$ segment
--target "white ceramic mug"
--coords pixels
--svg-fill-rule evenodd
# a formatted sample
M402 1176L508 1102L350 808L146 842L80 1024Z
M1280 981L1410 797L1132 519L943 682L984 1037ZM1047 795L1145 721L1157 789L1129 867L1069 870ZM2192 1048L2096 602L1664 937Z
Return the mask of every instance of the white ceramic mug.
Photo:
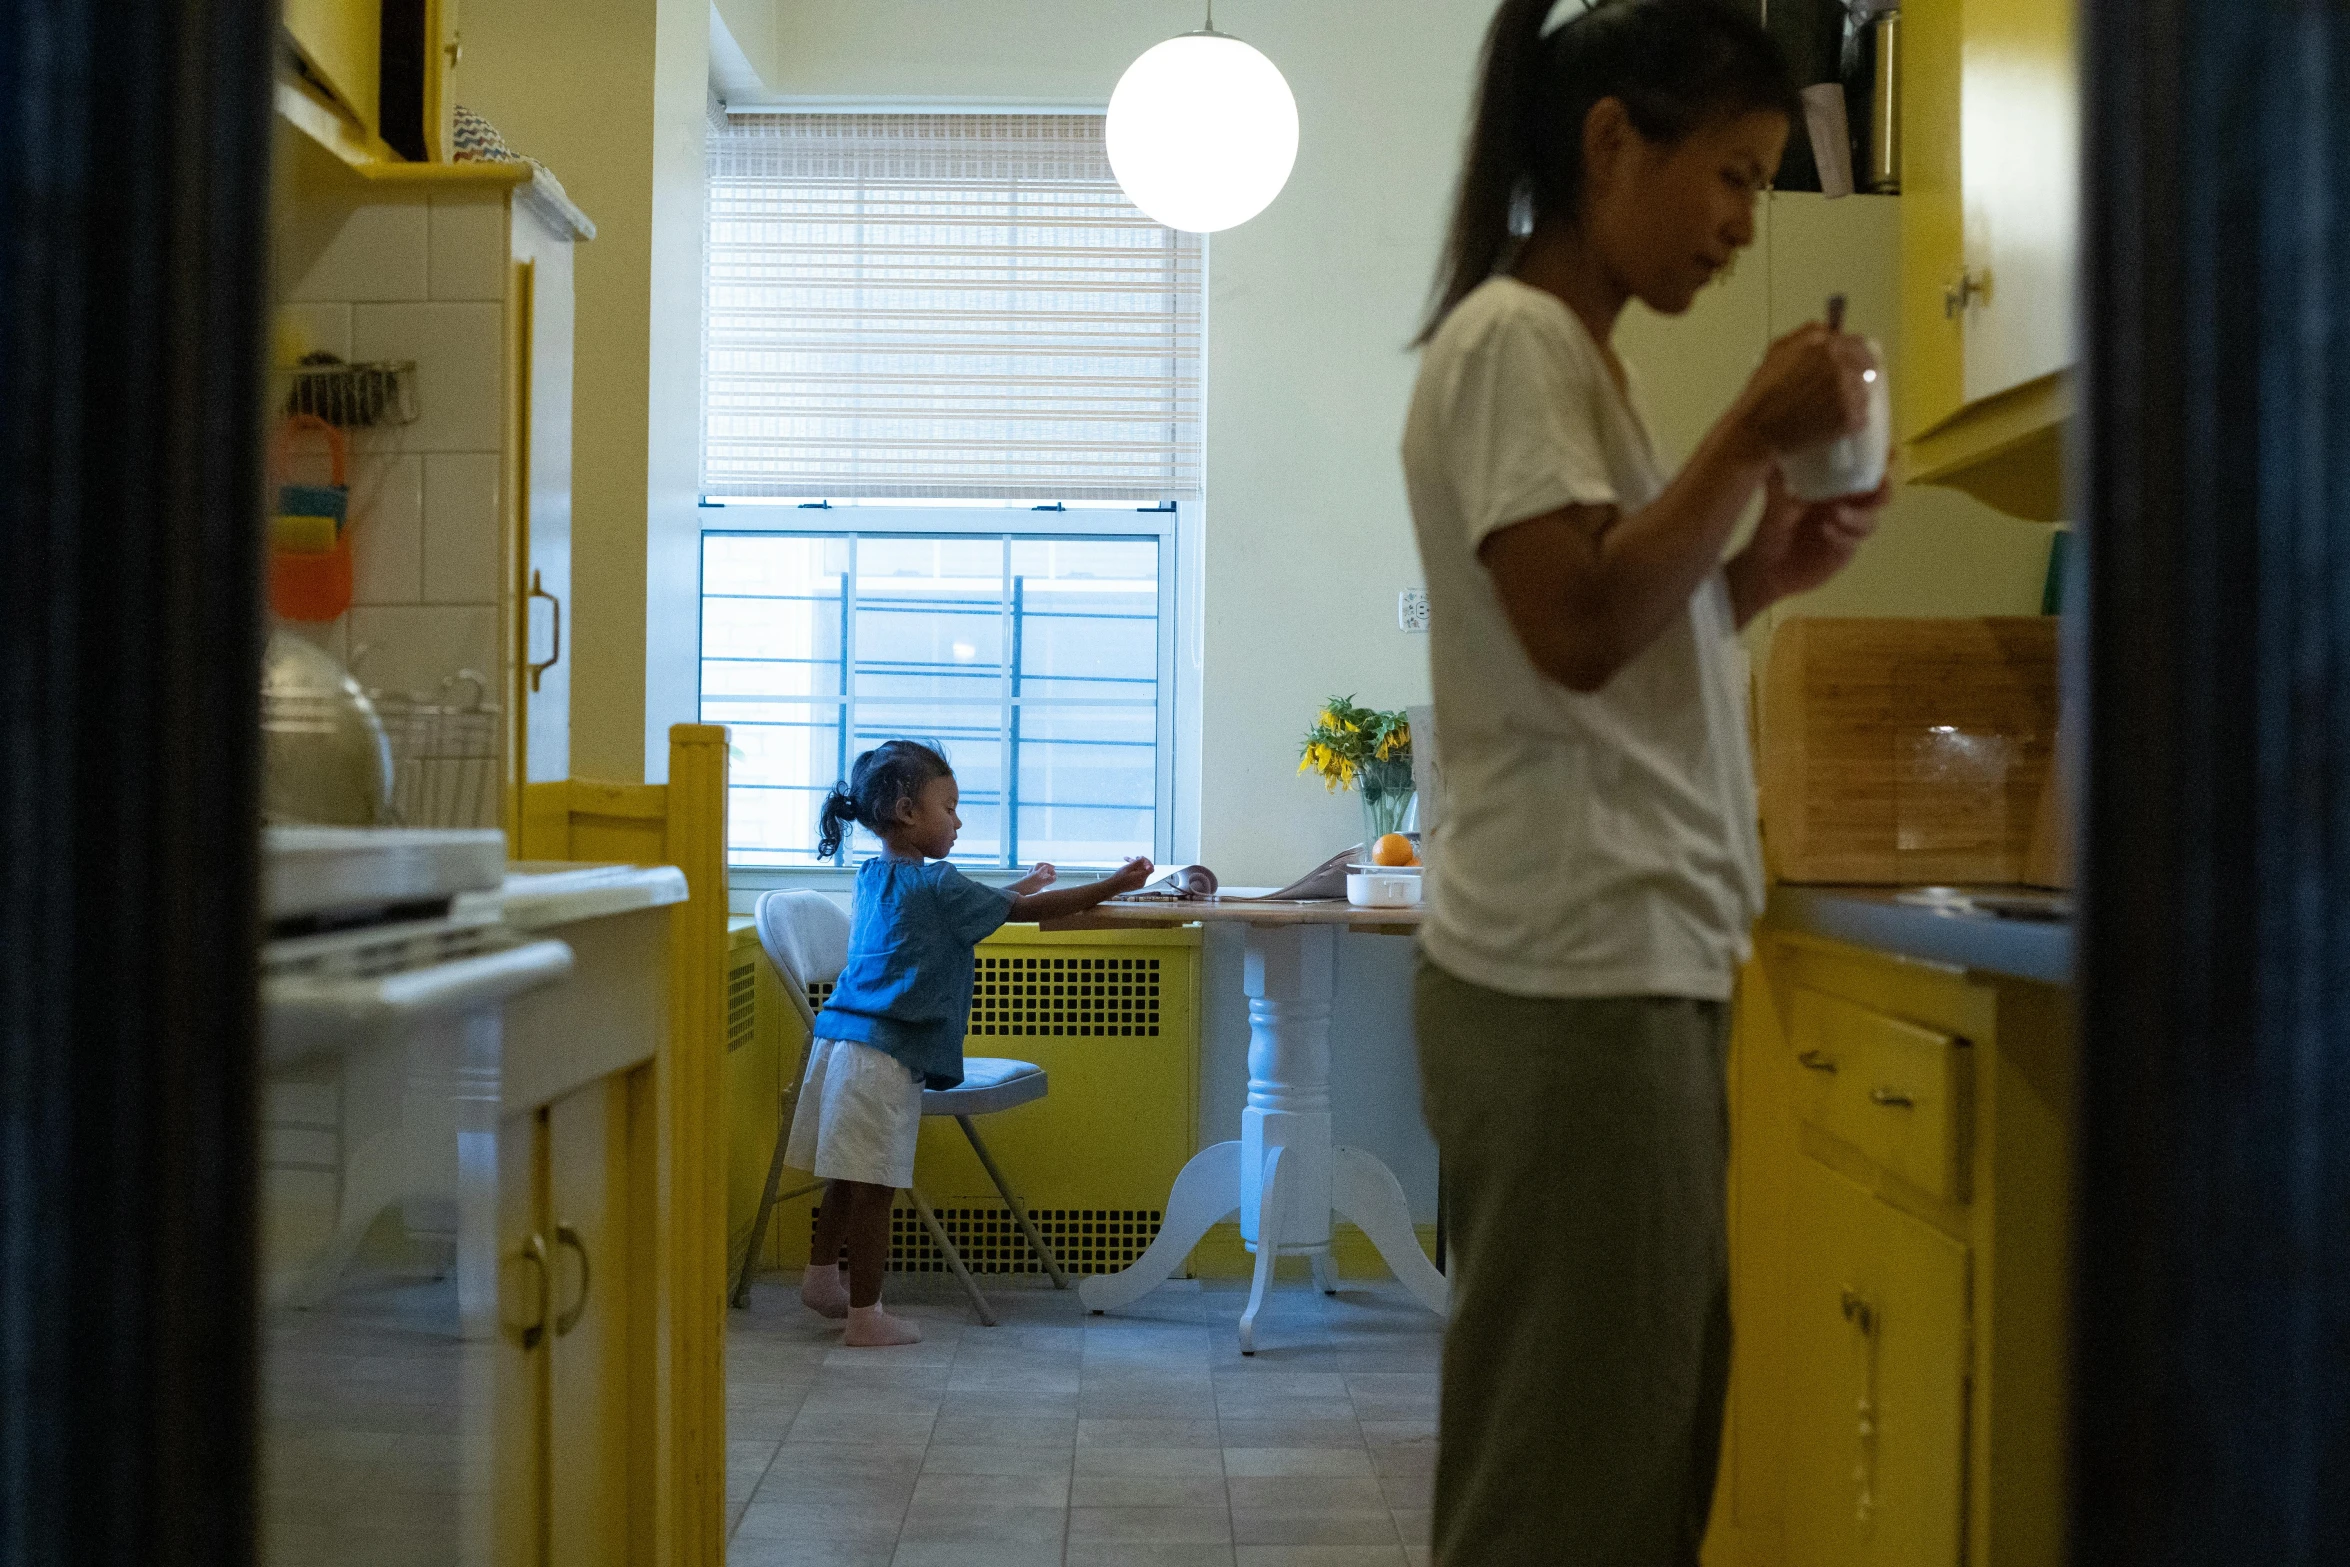
M1888 381L1880 345L1871 339L1867 344L1879 367L1870 373L1867 420L1862 429L1799 452L1782 454L1778 463L1790 493L1803 501L1814 502L1872 493L1883 483L1889 447L1891 413Z

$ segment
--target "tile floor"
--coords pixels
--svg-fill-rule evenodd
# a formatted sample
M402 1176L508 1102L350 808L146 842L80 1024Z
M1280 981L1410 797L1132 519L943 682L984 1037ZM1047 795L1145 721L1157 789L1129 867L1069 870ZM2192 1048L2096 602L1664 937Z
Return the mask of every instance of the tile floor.
M1234 1328L1246 1294L1238 1283L1171 1283L1123 1313L1089 1316L1073 1296L1012 1281L987 1281L1001 1326L978 1327L951 1280L892 1276L886 1299L922 1323L927 1341L910 1349L844 1351L836 1329L799 1307L795 1282L780 1274L758 1284L750 1309L733 1314L728 1350L730 1567L1403 1567L1425 1563L1441 1325L1390 1283L1353 1285L1329 1299L1302 1283L1283 1285L1258 1323L1259 1354L1241 1357Z

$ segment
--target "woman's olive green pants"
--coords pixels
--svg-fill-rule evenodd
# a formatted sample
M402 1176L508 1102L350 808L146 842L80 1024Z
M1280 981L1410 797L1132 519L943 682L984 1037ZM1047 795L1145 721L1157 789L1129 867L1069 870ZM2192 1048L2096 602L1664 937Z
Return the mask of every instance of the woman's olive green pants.
M1715 1484L1730 1351L1725 1231L1727 1006L1666 997L1547 999L1510 996L1467 983L1422 959L1415 1006L1425 1111L1443 1160L1452 1308L1444 1345L1433 1529L1436 1567L1695 1567Z

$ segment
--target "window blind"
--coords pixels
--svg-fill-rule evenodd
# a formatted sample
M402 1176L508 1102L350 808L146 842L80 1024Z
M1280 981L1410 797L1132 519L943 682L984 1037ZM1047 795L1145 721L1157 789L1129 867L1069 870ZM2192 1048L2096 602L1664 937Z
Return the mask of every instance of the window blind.
M711 141L703 485L710 498L1088 500L1152 504L1199 493L1203 252L1199 238L1156 225L1126 199L1108 166L1100 115L783 114L731 117Z

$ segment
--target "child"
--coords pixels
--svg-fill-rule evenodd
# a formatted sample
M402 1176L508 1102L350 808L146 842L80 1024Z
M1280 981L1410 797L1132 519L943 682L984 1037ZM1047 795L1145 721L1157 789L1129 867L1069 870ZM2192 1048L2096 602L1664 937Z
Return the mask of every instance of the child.
M843 1343L854 1348L918 1343L919 1328L879 1305L894 1192L911 1184L924 1087L951 1088L963 1080L961 1045L972 995L975 944L1003 924L1065 917L1144 884L1153 866L1137 857L1100 882L1047 892L1057 873L1048 863L1006 888L974 883L946 861L960 829L958 785L944 756L927 745L897 739L859 756L848 781L835 787L822 806L819 853L833 855L853 822L878 835L886 851L859 867L848 962L818 1018L786 1152L789 1163L828 1180L801 1295L822 1316L847 1318ZM835 1261L846 1243L847 1279Z

